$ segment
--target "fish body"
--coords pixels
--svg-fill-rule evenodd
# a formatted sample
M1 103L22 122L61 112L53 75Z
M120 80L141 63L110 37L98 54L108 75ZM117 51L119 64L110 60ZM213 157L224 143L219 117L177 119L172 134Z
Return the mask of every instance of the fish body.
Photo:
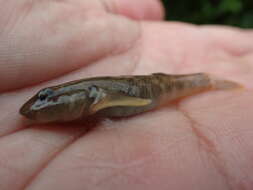
M136 114L151 110L161 105L174 100L208 90L213 89L217 87L217 80L215 80L207 74L203 73L190 74L186 75L171 75L160 73L155 73L150 75L103 77L97 77L78 80L51 87L45 88L41 90L21 107L20 113L29 119L42 122L57 122L78 120L92 115L96 115L104 117L122 117L136 115ZM220 80L219 84L231 87L236 86L236 83L228 81Z

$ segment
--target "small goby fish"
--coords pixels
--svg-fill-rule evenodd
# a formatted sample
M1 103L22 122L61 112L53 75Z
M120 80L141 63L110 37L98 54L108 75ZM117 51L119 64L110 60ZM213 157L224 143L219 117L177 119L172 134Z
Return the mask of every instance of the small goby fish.
M95 114L104 117L121 117L130 116L147 111L151 110L161 105L177 99L196 94L205 91L215 89L238 88L240 85L235 82L217 79L208 74L202 73L183 75L171 75L160 73L155 73L150 75L130 76L108 77L98 77L79 80L66 83L56 86L45 88L41 90L21 107L20 112L22 115L29 119L41 122L60 122L77 120L85 118Z

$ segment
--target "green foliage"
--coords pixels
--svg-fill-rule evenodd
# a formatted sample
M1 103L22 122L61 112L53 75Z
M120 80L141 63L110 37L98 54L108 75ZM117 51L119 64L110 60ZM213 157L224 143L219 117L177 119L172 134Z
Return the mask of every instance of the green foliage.
M194 23L197 24L223 24L242 27L245 28L253 28L253 0L163 0L166 8L167 18L169 20L175 20Z

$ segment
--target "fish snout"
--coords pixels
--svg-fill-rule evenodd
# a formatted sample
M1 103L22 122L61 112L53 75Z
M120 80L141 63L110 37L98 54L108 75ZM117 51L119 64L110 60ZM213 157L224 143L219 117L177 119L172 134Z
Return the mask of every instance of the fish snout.
M20 108L19 112L20 114L29 119L30 119L34 120L35 118L35 113L32 109L31 111L30 105L26 104L25 104Z

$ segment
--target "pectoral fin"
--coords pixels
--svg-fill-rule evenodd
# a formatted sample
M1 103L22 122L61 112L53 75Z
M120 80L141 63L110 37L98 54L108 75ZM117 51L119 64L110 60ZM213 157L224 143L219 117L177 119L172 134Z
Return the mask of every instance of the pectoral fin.
M126 94L116 93L114 94L107 94L98 101L95 102L97 103L92 104L90 108L91 113L94 113L106 108L118 106L131 106L136 107L149 105L152 101L151 99L147 99L135 97L124 95Z

